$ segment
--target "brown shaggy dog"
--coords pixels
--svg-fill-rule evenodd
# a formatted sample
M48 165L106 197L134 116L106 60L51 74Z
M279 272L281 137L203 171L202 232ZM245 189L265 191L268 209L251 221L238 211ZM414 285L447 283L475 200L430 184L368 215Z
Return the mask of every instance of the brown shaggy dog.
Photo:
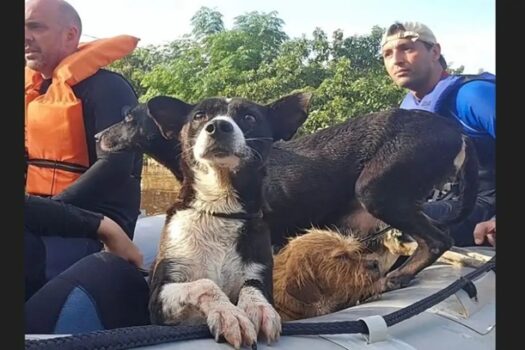
M316 229L311 229L306 234L293 238L274 258L273 278L274 298L275 307L283 320L289 321L323 315L349 307L369 297L378 295L379 291L373 283L385 274L395 262L398 256L392 253L382 245L373 253L366 253L361 243L353 236L344 236L336 232Z
M288 321L320 316L353 306L359 302L381 295L374 282L386 274L401 255L410 256L415 250L418 244L406 236L402 236L398 230L390 229L373 243L361 241L353 235L344 235L334 231L311 229L306 234L292 238L286 246L274 257L273 280L274 306L283 321ZM437 260L442 263L477 268L491 259L490 255L472 252L467 249L453 247ZM386 227L384 223L377 227L381 229Z

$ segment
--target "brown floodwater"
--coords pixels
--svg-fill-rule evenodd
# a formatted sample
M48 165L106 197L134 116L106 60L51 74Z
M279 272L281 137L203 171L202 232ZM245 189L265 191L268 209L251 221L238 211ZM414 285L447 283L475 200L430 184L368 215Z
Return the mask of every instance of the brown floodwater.
M142 174L141 191L141 209L145 215L153 215L163 213L170 207L177 195L181 184L176 179L168 170L154 161L149 160L144 162Z

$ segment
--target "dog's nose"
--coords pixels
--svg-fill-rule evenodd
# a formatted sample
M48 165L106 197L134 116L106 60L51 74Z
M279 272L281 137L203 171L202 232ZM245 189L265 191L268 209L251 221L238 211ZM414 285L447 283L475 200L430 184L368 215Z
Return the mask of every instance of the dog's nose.
M100 132L94 135L95 140L96 142L100 142L101 136L102 138L103 131Z
M210 135L225 134L232 133L234 129L233 130L233 126L230 122L223 120L213 120L205 127L205 131Z

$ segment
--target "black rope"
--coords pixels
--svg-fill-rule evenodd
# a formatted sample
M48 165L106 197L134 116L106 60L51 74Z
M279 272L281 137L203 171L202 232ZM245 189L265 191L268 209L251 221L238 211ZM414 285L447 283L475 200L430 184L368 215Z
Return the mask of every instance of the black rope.
M37 340L25 340L25 346L26 350L53 350L57 349L70 350L117 350L180 341L207 338L212 337L207 325L193 326L165 326L149 325L83 333L69 336ZM491 260L470 273L460 278L442 290L402 309L383 316L387 325L391 326L416 315L441 302L471 282L475 278L488 271L495 270L496 260L494 256ZM303 323L283 323L282 330L282 336L304 335L369 333L366 325L362 320L350 321Z
M373 233L368 235L363 241L367 241L375 239L382 235L393 228L392 226L388 225L387 226Z
M207 325L191 326L179 326L175 327L167 326L150 325L146 326L140 326L120 328L85 333L81 333L71 336L62 337L40 340L25 340L25 349L74 350L117 350L180 341L206 338L210 338L211 334Z
M466 283L470 282L480 275L495 268L496 260L495 256L486 263L470 273L460 278L450 285L436 293L431 295L400 310L396 311L384 316L387 326L391 326L418 314L439 303L455 293L466 285Z

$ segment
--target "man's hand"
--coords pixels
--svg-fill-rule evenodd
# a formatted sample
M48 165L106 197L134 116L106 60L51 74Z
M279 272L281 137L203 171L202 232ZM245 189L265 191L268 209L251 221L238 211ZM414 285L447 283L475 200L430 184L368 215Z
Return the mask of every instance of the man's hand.
M108 217L104 216L97 231L100 240L104 243L106 250L132 263L142 269L143 261L143 255L132 241L118 224Z
M496 246L496 219L492 219L487 221L481 222L477 224L474 230L474 237L475 243L479 245L483 243L486 238L491 246Z

